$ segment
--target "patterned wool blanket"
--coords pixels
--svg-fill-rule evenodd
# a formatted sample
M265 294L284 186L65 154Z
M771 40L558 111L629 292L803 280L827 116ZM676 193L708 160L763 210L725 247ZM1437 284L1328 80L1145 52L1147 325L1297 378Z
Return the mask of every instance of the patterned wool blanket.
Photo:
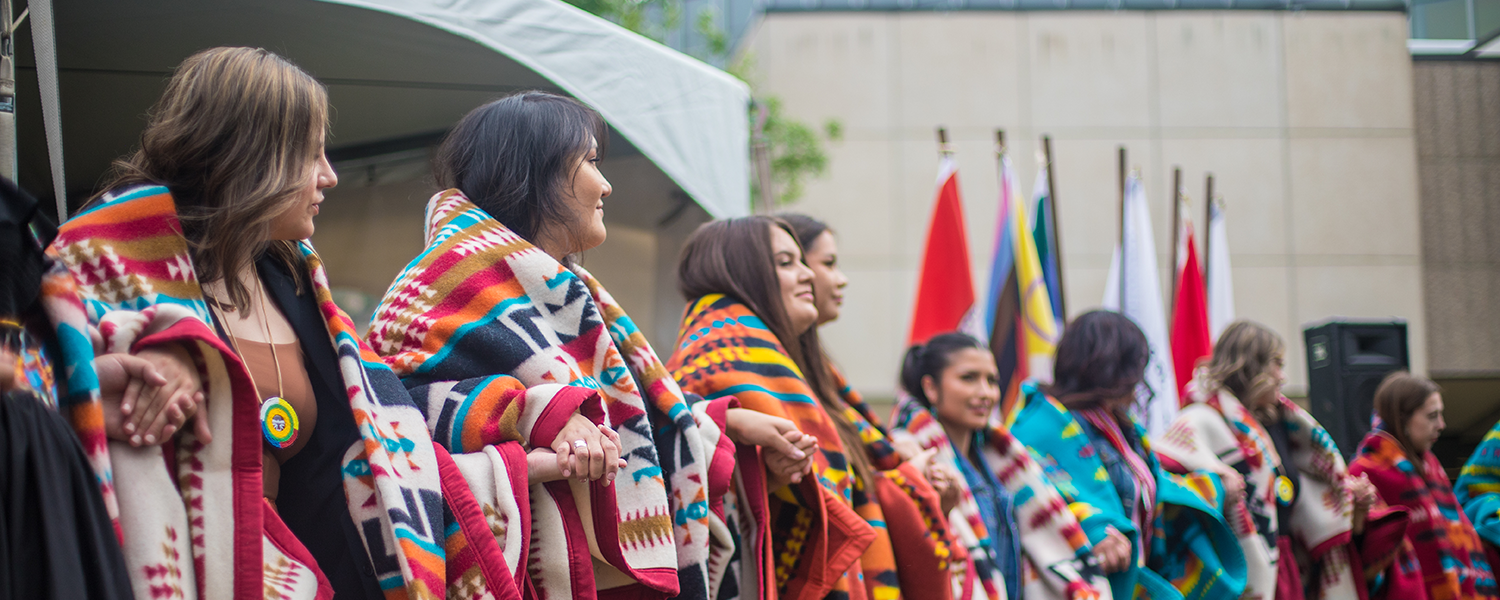
M101 480L122 535L122 544L136 597L326 597L330 592L310 556L262 497L259 403L245 367L214 332L171 195L164 186L141 186L113 192L63 225L49 252L68 268L47 279L44 300L57 325L62 347L91 344L100 352L124 352L164 343L181 343L197 355L214 442L204 445L188 428L167 445L139 448L103 440L96 376L68 353L64 396ZM304 243L300 250L337 354L349 401L363 439L350 448L343 466L349 507L388 598L486 597L519 598L519 589L504 574L503 560L489 528L446 454L430 442L423 418L392 372L359 340L349 319L333 304L319 258Z
M1455 485L1456 498L1488 549L1492 569L1496 567L1500 544L1500 423L1486 434L1480 445L1465 464Z
M723 584L725 561L735 548L720 515L713 512L711 499L723 496L733 471L733 444L722 434L724 407L691 409L640 331L598 282L580 267L569 269L467 200L457 189L436 194L427 207L426 248L401 272L375 312L368 339L404 381L433 423L435 439L455 451L471 451L504 441L548 449L557 431L528 428L513 416L535 410L566 417L576 409L618 430L628 464L611 485L559 481L531 487L531 528L525 563L538 593L549 598L587 598L604 589L645 586L640 596L706 598ZM582 403L561 401L573 391L584 391L595 399Z
M1145 448L1145 460L1155 477L1156 499L1151 539L1143 539L1131 516L1126 513L1113 481L1087 434L1067 408L1043 393L1033 381L1022 385L1023 395L1006 422L1013 423L1011 431L1041 463L1047 476L1071 508L1091 543L1099 543L1111 526L1129 538L1138 557L1143 544L1147 544L1146 561L1135 560L1127 570L1108 576L1115 599L1122 600L1139 596L1161 599L1208 599L1237 598L1243 590L1246 573L1245 561L1232 531L1221 517L1223 490L1215 474L1181 476L1164 472L1139 423L1132 423Z
M1075 600L1091 600L1110 594L1108 582L1089 560L1091 548L1077 520L1022 444L1003 429L996 428L975 436L988 467L1016 502L1013 508L1018 537L1023 553L1022 596L1031 599L1052 598ZM1004 598L1006 586L987 531L970 488L965 479L959 479L960 500L948 514L948 521L957 536L969 549L977 574L989 599ZM892 440L908 439L925 449L937 448L936 459L958 468L956 449L941 424L931 411L913 398L904 397L896 405L890 427Z
M1500 598L1500 593L1480 537L1460 506L1445 472L1436 457L1430 451L1423 457L1425 473L1419 474L1399 442L1380 425L1363 439L1349 468L1351 475L1366 474L1386 503L1406 508L1413 514L1405 536L1414 545L1429 600Z
M900 459L857 398L846 398L845 417L853 421L866 448L845 449L832 421L775 335L742 303L718 293L690 302L669 367L684 389L711 399L734 396L747 408L792 420L802 432L816 436L820 451L814 455L815 478L806 478L801 485L775 490L764 501L744 490L740 500L768 513L776 585L782 598L820 599L829 594L854 598L937 598L980 594L965 548L950 533L935 493L922 477ZM855 476L845 452L863 451L875 470L869 482Z
M1352 534L1352 504L1345 480L1348 473L1343 459L1329 434L1309 413L1282 396L1279 401L1292 452L1290 456L1279 456L1269 434L1253 414L1227 390L1206 394L1207 382L1199 377L1189 384L1188 401L1166 434L1154 441L1154 448L1175 472L1236 470L1245 477L1244 497L1231 499L1225 508L1225 516L1245 553L1248 571L1246 599L1274 599L1277 587L1278 561L1282 559L1278 550L1278 536L1290 533L1314 565L1306 575L1321 574L1309 582L1315 587L1310 597L1337 599L1359 599L1360 589L1348 552ZM1292 523L1279 523L1275 483L1279 468L1296 468L1301 483L1292 511ZM1377 563L1384 557L1370 557Z

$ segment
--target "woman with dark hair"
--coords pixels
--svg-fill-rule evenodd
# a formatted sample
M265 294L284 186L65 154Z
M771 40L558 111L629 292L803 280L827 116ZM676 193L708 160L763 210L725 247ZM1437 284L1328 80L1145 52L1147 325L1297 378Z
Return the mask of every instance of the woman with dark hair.
M400 273L375 312L368 339L400 376L435 424L435 437L454 451L476 452L500 442L513 473L527 473L528 479L479 495L496 498L511 526L504 553L518 580L526 579L546 597L564 598L596 594L634 598L729 598L751 584L737 582L735 543L728 531L722 498L734 474L734 445L762 446L772 477L798 477L809 468L812 445L790 422L737 408L733 398L690 405L642 334L599 282L571 258L604 242L603 206L612 189L599 170L608 131L598 113L574 100L542 92L521 92L481 106L464 117L440 145L433 165L437 182L446 189L429 200L425 250ZM594 420L619 448L565 435L536 419L578 411ZM459 462L472 486L495 475ZM561 480L570 473L603 481L587 488ZM569 452L590 462L554 468ZM757 460L743 472L752 481L761 478Z
M118 405L105 399L104 424L113 439L148 445L108 444L106 501L116 501L123 548L136 597L155 597L161 590L192 589L205 598L296 597L384 598L387 593L430 599L455 584L498 596L515 587L496 574L500 552L487 522L448 454L432 443L424 416L397 379L359 339L351 321L333 304L321 262L308 242L324 191L338 182L323 152L328 110L326 91L313 77L271 51L251 48L213 48L187 58L173 73L133 155L116 163L116 176L104 193L62 227L49 251L67 267L82 301L76 309L96 331L106 351L147 356L166 381L128 412L129 388ZM202 393L197 427L153 439L162 399ZM564 426L603 438L590 422ZM88 334L72 328L66 343L87 343Z
M1430 450L1445 426L1440 388L1431 380L1404 372L1388 374L1374 394L1375 428L1363 439L1350 466L1350 474L1367 475L1383 501L1392 506L1405 507L1413 516L1404 537L1414 547L1424 586L1413 593L1386 596L1392 598L1483 599L1500 597L1499 588L1480 537L1456 497L1442 465Z
M1053 384L1041 388L1032 382L1022 383L1022 397L1005 420L1012 432L1043 464L1048 477L1078 518L1116 598L1230 598L1239 597L1244 585L1245 561L1232 533L1221 517L1223 490L1216 474L1198 473L1184 477L1166 473L1132 412L1149 358L1149 347L1142 331L1128 318L1116 312L1097 310L1083 314L1070 323L1057 348Z
M791 226L799 244L804 250L804 263L812 270L814 281L814 298L818 314L817 324L821 326L838 319L843 303L843 291L849 281L839 268L837 242L833 232L826 223L800 213L783 213L777 216ZM841 375L835 369L835 375L842 379Z
M0 270L0 457L0 570L0 597L81 600L132 598L130 579L110 515L101 493L101 482L108 482L109 468L95 469L79 440L103 446L101 396L113 393L113 404L131 381L158 387L167 383L146 360L124 352L95 356L90 344L60 344L67 330L86 331L88 326L69 287L76 288L67 272L43 252L56 230L41 212L37 201L6 179L0 177L0 263L6 267ZM95 378L99 386L67 385Z
M997 367L990 349L968 334L952 332L936 335L925 344L913 346L905 354L900 383L907 395L899 401L891 423L892 440L908 440L922 449L937 449L936 461L956 468L962 475L955 485L960 499L947 513L950 525L968 548L988 598L1096 598L1110 587L1089 559L1091 548L1083 537L1077 519L1067 510L1054 510L1064 502L1023 446L1006 431L988 423L999 396Z
M736 497L758 520L741 534L757 552L771 552L777 566L772 583L782 598L822 598L828 595L862 598L966 596L975 589L967 554L949 533L936 493L921 475L930 451L904 463L874 423L867 406L840 395L819 343L813 277L789 225L777 218L754 216L712 222L702 226L687 240L678 267L679 288L690 303L669 368L685 389L711 399L734 396L747 408L793 420L799 429L816 438L814 477L795 482L777 481L763 488L741 486Z
M1251 321L1236 321L1223 331L1207 364L1201 367L1187 387L1184 406L1167 433L1154 446L1171 472L1198 470L1217 473L1233 489L1224 511L1247 559L1247 593L1288 600L1304 598L1357 599L1368 587L1399 588L1402 577L1373 576L1367 581L1356 560L1368 565L1392 564L1391 557L1400 550L1399 536L1386 535L1386 530L1399 531L1404 525L1403 515L1381 510L1372 526L1381 530L1365 536L1367 516L1376 500L1375 490L1364 477L1350 477L1341 454L1321 425L1306 411L1283 396L1284 342L1274 331Z

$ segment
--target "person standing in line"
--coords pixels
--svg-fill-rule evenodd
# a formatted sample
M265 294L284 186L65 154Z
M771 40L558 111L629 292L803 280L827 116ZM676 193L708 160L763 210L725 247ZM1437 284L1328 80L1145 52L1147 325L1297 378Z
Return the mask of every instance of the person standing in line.
M437 439L455 451L478 451L495 439L530 441L532 461L581 443L590 457L602 450L592 443L567 436L537 439L543 428L526 431L530 414L576 409L600 422L620 447L618 454L604 447L606 462L622 461L620 475L591 469L586 475L605 481L584 491L554 476L531 479L530 520L513 513L519 542L507 545L508 563L526 569L520 576L549 598L599 593L603 597L708 599L765 597L752 581L741 580L741 567L766 568L752 559L742 564L722 500L735 474L737 447L743 478L797 480L810 469L813 442L789 421L739 408L733 398L690 404L643 335L597 279L575 260L605 241L604 206L613 189L599 168L607 149L607 127L596 111L570 98L533 90L507 96L474 109L443 139L434 161L434 179L445 189L428 200L425 248L397 277L375 311L368 340L400 376L437 425Z
M1272 329L1244 319L1230 324L1217 340L1210 360L1196 371L1179 415L1155 447L1170 472L1211 471L1243 488L1243 494L1233 494L1226 506L1226 516L1246 556L1248 571L1247 592L1258 597L1291 600L1306 598L1357 599L1366 588L1401 588L1402 576L1365 576L1357 566L1389 564L1399 571L1399 534L1405 520L1401 514L1379 508L1373 519L1370 513L1378 497L1366 477L1351 477L1333 440L1309 413L1283 396L1285 343ZM1305 556L1311 567L1305 574L1297 557ZM1366 536L1367 527L1383 530Z
M308 241L325 194L338 180L323 151L329 116L326 91L314 77L265 49L224 47L194 53L173 72L133 155L119 161L107 189L61 227L49 250L73 278L87 324L107 352L126 352L150 360L167 384L142 390L137 404L104 402L114 486L105 491L118 500L118 526L135 596L152 598L160 589L193 589L203 598L250 598L272 593L294 598L443 597L450 585L497 595L520 592L504 572L497 539L451 456L433 443L425 418L397 377L363 344L349 319L333 302L322 262ZM148 417L172 410L180 397L201 397L196 427L173 432ZM560 431L602 443L609 439L590 420L561 413L549 421ZM504 468L497 457L468 457Z
M1221 513L1226 491L1217 474L1200 472L1185 476L1166 473L1132 410L1141 395L1150 395L1143 379L1150 351L1145 335L1128 317L1116 312L1095 309L1072 320L1058 345L1052 385L1023 382L1021 397L1005 418L1011 432L1042 462L1047 476L1078 518L1117 600L1139 597L1164 598L1238 598L1245 587L1245 558Z
M1368 476L1385 504L1405 508L1413 515L1405 536L1414 548L1428 600L1500 598L1500 592L1481 539L1457 499L1441 464L1430 450L1444 428L1442 395L1435 382L1403 371L1388 375L1374 393L1375 427L1362 441L1350 466L1350 474ZM1419 597L1410 594L1396 597L1404 599Z
M890 429L894 440L909 440L922 448L938 448L937 459L960 470L959 499L948 513L949 522L968 547L989 598L1093 598L1110 593L1109 585L1091 557L1092 550L1080 525L1024 446L1004 429L992 426L988 419L999 399L998 370L993 356L986 346L965 333L953 332L933 336L927 343L911 347L904 358L900 384L907 395L898 402Z
M769 489L738 488L737 498L762 526L742 534L774 555L774 581L779 597L800 599L841 598L949 598L977 593L968 554L950 533L936 492L923 475L932 451L904 460L874 422L867 406L851 404L839 391L818 340L815 280L790 225L774 217L752 216L711 222L700 227L686 242L679 264L679 287L689 304L669 368L684 389L712 399L734 395L747 408L793 420L800 430L817 438L813 478Z

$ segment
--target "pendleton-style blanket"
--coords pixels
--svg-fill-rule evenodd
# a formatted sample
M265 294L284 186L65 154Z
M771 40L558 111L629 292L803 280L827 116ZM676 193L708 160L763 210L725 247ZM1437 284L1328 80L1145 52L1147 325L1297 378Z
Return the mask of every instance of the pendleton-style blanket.
M1500 543L1500 423L1487 433L1478 449L1473 453L1461 471L1455 486L1456 499L1486 545L1493 571L1497 563L1496 557L1500 555L1496 550Z
M1111 594L1108 582L1090 560L1092 548L1075 516L1022 444L1003 429L995 428L974 437L991 472L1013 499L1014 520L1023 556L1020 590L1025 599L1093 600ZM948 521L956 536L967 546L975 564L976 574L990 600L1004 598L1006 593L1005 576L997 563L988 532L968 483L960 478L960 500L948 514ZM958 468L956 449L941 424L929 409L911 397L903 397L895 408L890 427L892 440L908 439L925 449L937 448L936 459Z
M1123 600L1140 596L1159 599L1210 599L1237 598L1244 589L1246 570L1243 555L1233 534L1221 516L1223 490L1215 474L1174 475L1163 471L1140 424L1132 422L1146 452L1145 460L1156 477L1156 500L1152 539L1143 539L1131 516L1127 514L1109 473L1086 433L1067 408L1045 394L1032 382L1025 382L1013 416L1007 416L1006 422L1012 423L1011 434L1022 442L1043 466L1047 477L1068 503L1091 543L1102 541L1111 526L1129 538L1138 558L1142 544L1148 544L1147 561L1136 560L1127 570L1108 576L1115 599Z
M1429 600L1483 599L1500 597L1496 582L1479 535L1460 507L1441 464L1431 452L1424 454L1425 477L1419 474L1398 441L1387 432L1382 424L1363 439L1349 470L1352 475L1366 474L1386 503L1407 508L1413 514L1405 536L1414 545Z
M400 273L375 312L368 339L404 381L434 426L434 438L451 450L470 452L498 443L524 443L533 448L549 448L557 434L529 424L525 415L537 412L566 419L575 409L618 430L627 464L611 485L556 481L530 488L531 537L519 549L537 592L544 598L591 598L598 591L641 585L634 596L708 598L724 586L724 566L735 547L721 515L712 506L730 485L735 447L722 433L727 401L691 409L640 331L598 282L580 267L567 268L468 201L457 189L434 195L427 208L426 249ZM558 402L570 390L587 392L587 402Z
M206 446L187 428L169 445L139 448L103 440L96 376L81 363L67 360L64 396L100 477L112 515L116 516L136 597L182 596L187 598L324 597L332 594L312 560L261 496L261 438L257 399L246 368L214 332L171 195L165 186L140 186L113 192L63 225L49 252L68 268L45 282L45 302L58 325L60 345L91 344L101 352L134 351L157 344L180 343L196 354L215 440ZM336 351L350 406L364 439L350 447L343 465L346 499L381 584L388 598L488 597L519 598L519 590L506 571L496 539L448 455L430 442L423 416L385 364L359 341L351 321L333 304L321 262L309 246L302 244L304 263Z
M1278 561L1283 559L1278 550L1278 536L1289 533L1302 547L1315 567L1303 574L1304 582L1312 585L1309 598L1354 599L1362 596L1347 546L1351 539L1352 505L1344 478L1348 475L1341 454L1330 436L1309 413L1283 397L1279 400L1292 454L1280 457L1270 436L1251 412L1225 389L1208 395L1208 381L1195 378L1189 385L1188 401L1166 434L1152 444L1169 468L1177 472L1235 470L1244 475L1245 491L1243 498L1231 498L1223 511L1244 552L1249 572L1245 598L1272 600L1277 592ZM1298 495L1292 507L1292 523L1278 523L1275 483L1278 466L1297 469L1300 476ZM1383 557L1373 556L1367 564L1380 563Z
M903 463L878 428L868 419L868 408L851 396L844 416L853 422L866 448L845 449L831 419L773 333L743 304L720 293L690 302L669 367L682 388L710 399L736 396L744 407L792 420L802 432L816 436L820 451L814 455L815 477L759 497L744 489L736 499L768 514L769 528L746 536L770 539L775 562L775 584L782 598L804 599L839 598L948 598L981 594L965 549L950 532L935 493L918 472ZM863 450L875 470L871 482L855 477L844 453Z

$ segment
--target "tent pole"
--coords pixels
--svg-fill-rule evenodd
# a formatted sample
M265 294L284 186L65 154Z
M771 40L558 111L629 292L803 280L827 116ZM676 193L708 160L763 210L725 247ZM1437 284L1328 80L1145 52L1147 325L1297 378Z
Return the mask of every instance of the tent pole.
M0 0L0 176L15 181L17 174L17 161L15 107L15 76L14 35L15 23L12 0Z

